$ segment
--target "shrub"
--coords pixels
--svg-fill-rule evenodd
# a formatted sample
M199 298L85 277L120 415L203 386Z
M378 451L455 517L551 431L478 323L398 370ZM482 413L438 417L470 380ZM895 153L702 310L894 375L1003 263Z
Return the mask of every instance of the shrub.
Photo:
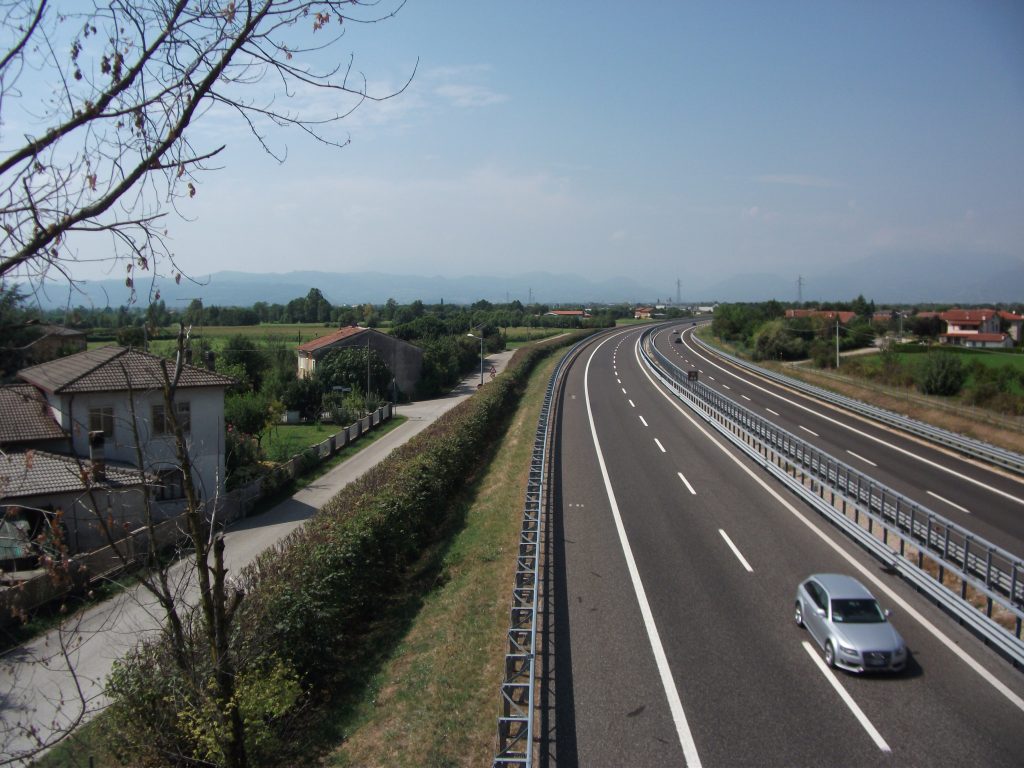
M959 393L967 377L967 371L960 358L953 354L944 352L927 355L920 365L916 379L917 386L922 393L930 395L951 396Z

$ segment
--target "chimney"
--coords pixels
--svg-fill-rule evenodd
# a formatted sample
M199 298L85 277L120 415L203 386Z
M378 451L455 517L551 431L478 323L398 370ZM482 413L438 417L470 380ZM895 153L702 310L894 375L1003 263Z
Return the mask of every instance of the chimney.
M103 431L91 431L89 434L89 454L91 469L91 476L94 481L100 482L106 479L105 451L104 450L105 439Z

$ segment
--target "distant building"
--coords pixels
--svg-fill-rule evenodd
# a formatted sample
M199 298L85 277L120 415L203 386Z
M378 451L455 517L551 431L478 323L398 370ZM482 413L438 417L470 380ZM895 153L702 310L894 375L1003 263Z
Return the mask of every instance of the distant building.
M953 309L938 315L946 323L947 331L938 337L941 344L978 348L999 348L1012 347L1013 341L1009 335L1001 331L1001 321L998 312L989 308L967 310Z
M591 317L591 314L586 310L552 310L545 313L547 316L570 317L574 317L583 319Z
M83 351L87 348L87 337L85 332L61 326L51 325L38 326L44 332L41 336L29 343L25 351L27 360L31 365L50 361L60 357Z
M855 312L849 311L821 310L799 309L786 309L785 314L786 319L807 318L813 318L822 319L829 323L838 322L843 325L845 325L852 321L857 316Z
M302 344L297 349L297 377L303 378L313 375L318 361L331 351L352 347L369 347L375 350L390 370L401 393L411 396L415 393L422 373L423 350L412 344L372 329L355 326L349 326Z
M650 319L654 311L654 307L638 307L634 309L634 319Z
M1012 312L1004 311L999 311L999 315L1001 322L1007 328L1009 335L1015 343L1020 343L1022 339L1022 326L1024 326L1024 316L1019 315Z

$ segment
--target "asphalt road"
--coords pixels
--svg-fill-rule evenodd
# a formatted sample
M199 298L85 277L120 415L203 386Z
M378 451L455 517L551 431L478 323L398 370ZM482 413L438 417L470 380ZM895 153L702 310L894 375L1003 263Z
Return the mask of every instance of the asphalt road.
M950 520L1018 556L1024 556L1024 478L972 460L849 413L737 367L697 346L691 339L692 326L681 326L681 343L674 343L668 330L658 333L655 342L660 350L683 369L698 369L702 382L813 445Z
M115 661L162 625L162 613L152 597L140 587L128 590L115 597L69 618L60 630L51 631L32 642L8 652L0 660L0 765L25 763L14 759L91 718L107 704L102 687ZM477 390L478 376L468 376L447 396L399 406L398 413L409 420L271 510L231 525L226 535L225 557L230 572L235 572L300 525L345 485L363 475L392 451ZM172 571L181 595L196 594L188 568L181 564ZM501 372L513 354L512 350L489 356L485 363Z
M638 330L625 330L592 343L571 366L560 401L552 521L549 654L551 692L546 693L538 764L550 766L763 766L1020 765L1024 752L1024 678L926 601L844 539L840 533L747 462L650 379L635 355ZM808 634L792 622L796 584L813 571L856 575L889 608L913 655L908 673L897 677L857 677L825 670Z

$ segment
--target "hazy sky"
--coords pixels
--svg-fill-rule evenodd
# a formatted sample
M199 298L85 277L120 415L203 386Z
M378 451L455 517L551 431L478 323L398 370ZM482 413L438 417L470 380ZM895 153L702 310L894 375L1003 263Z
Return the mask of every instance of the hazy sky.
M352 143L341 151L318 147L294 132L272 132L271 144L290 153L284 166L267 157L237 122L225 125L216 114L201 127L200 142L228 139L223 170L203 176L187 211L196 220L172 224L173 249L182 265L195 274L234 269L262 272L300 270L408 272L427 275L510 274L540 269L603 278L627 274L673 293L677 276L699 285L740 272L796 273L881 252L997 253L1024 256L1024 4L1017 2L593 2L515 3L411 0L393 21L351 29L338 53L352 53L374 92L387 93L420 67L405 93L383 104L365 104L345 124Z

